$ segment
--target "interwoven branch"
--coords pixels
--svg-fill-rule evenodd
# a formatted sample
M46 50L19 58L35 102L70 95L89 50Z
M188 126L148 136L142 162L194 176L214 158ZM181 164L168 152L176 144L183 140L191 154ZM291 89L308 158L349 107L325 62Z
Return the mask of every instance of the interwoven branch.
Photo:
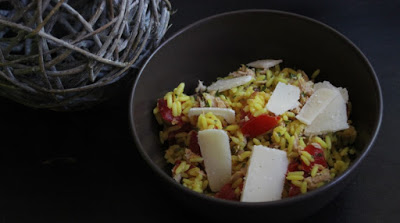
M171 10L171 3L166 0L35 0L6 0L0 2L0 95L11 99L28 106L58 110L65 110L88 107L106 98L105 89L110 89L112 84L123 78L126 74L135 75L136 69L140 67L142 62L160 43L168 27Z

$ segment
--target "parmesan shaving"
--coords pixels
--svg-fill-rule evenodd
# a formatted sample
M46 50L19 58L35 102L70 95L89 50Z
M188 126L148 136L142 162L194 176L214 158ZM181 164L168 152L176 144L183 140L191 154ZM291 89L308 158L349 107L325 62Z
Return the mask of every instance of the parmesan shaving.
M247 66L251 67L264 69L268 69L277 65L281 63L283 61L281 60L275 60L269 59L265 59L263 60L259 60L248 63Z
M230 180L232 167L231 160L231 152L229 142L229 138L227 134L224 130L214 129L206 129L198 132L198 141L200 148L202 156L204 160L205 169L211 190L214 192L218 191Z
M304 134L308 136L311 135L316 135L343 130L349 128L347 121L347 117L346 104L344 100L340 94L335 99L331 101L329 105L325 108L323 112L318 115L311 124L305 127Z
M246 176L241 198L241 202L261 202L277 200L281 199L281 197L284 185L286 172L288 167L288 160L286 152L282 150L269 148L261 145L257 145L253 147L251 158L250 157L248 170Z
M339 90L339 91L343 98L346 103L348 102L349 98L348 92L346 88L338 87L333 86L329 81L324 81L322 82L321 82L314 84L314 91L315 91L322 88L326 88L334 90Z
M204 113L205 114L209 112L213 113L214 115L223 117L226 121L230 124L235 122L235 111L232 109L227 108L209 107L203 107L199 108L191 108L188 113L189 118L194 117L192 116L197 116Z
M295 108L299 106L300 90L298 87L280 82L277 85L266 106L267 109L276 115L280 115L287 111Z
M339 93L337 90L333 90L325 88L321 88L314 92L303 107L299 113L296 117L298 120L308 125L310 125L314 120L328 105L335 97L339 95Z
M238 86L243 85L249 82L253 79L251 76L240 76L242 77L238 77L229 79L222 79L217 81L209 86L207 89L209 92L212 91L218 91L220 92L228 90Z

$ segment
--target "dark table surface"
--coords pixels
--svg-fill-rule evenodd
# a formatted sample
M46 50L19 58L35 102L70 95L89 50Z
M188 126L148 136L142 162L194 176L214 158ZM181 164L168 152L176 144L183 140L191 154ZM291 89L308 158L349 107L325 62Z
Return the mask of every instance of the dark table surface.
M193 214L177 206L174 199L160 190L160 185L153 178L153 173L141 158L135 147L130 130L128 116L129 88L112 99L91 109L77 112L60 112L32 109L2 98L0 100L0 222L177 222L181 219L187 219ZM363 51L374 67L380 81L384 98L384 113L382 126L378 139L362 166L360 172L338 197L303 222L400 222L400 149L396 141L400 123L398 116L400 112L400 73L398 68L400 56L400 1L357 0L339 1L252 1L204 0L200 1L172 0L171 2L176 12L171 19L172 26L165 37L170 36L186 26L198 20L218 13L235 10L256 8L284 10L311 17L329 25L345 35ZM268 220L268 215L259 219Z

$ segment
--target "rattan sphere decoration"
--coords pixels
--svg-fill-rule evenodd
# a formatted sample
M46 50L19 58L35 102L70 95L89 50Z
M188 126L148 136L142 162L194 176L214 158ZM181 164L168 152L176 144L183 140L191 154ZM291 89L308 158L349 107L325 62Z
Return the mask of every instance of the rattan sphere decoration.
M43 108L54 110L75 110L88 108L103 101L109 97L108 93L119 88L119 81L130 79L126 76L134 76L146 58L160 43L169 25L171 10L171 3L167 0L32 0L8 0L0 1L0 95L30 107Z

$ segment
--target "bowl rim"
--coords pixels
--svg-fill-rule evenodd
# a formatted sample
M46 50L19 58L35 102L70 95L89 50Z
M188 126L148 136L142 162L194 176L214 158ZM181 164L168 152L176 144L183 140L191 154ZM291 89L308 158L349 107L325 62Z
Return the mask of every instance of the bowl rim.
M329 190L337 184L341 182L351 174L356 169L369 153L375 142L380 130L383 114L383 98L379 80L373 67L370 62L364 54L351 40L335 29L325 23L309 17L295 13L286 11L270 9L242 9L240 10L228 11L203 18L192 23L179 30L162 43L146 60L139 72L134 82L129 100L129 111L130 127L137 149L143 158L153 171L165 181L172 185L176 185L181 190L197 198L222 205L244 207L256 207L279 206L283 206L289 203L294 203L301 202ZM333 33L335 37L349 45L368 67L374 81L375 86L377 90L379 111L373 134L363 151L351 164L347 170L322 187L298 196L285 198L280 200L264 202L242 202L220 199L198 193L187 188L176 182L173 178L158 167L144 151L144 148L139 139L137 130L135 126L133 110L136 89L142 75L148 64L152 59L163 47L171 42L179 36L197 27L219 18L241 14L247 14L249 13L270 13L302 20L317 26L329 32Z

